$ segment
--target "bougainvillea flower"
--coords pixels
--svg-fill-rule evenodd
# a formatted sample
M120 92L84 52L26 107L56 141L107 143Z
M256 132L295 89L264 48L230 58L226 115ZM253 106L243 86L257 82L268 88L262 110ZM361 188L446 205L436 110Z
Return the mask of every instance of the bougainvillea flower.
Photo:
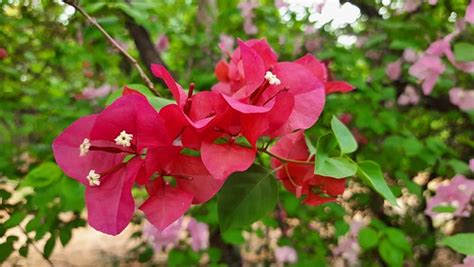
M420 98L420 97L413 86L409 85L408 84L405 88L404 92L400 95L397 101L398 104L402 106L411 105L415 105L419 102Z
M134 182L147 183L144 168L144 162L140 155L147 148L155 146L168 145L171 141L168 137L162 121L157 113L144 96L129 90L125 90L125 94L105 109L101 113L84 117L76 121L53 141L53 150L56 161L63 171L68 175L86 186L86 202L88 210L88 221L91 226L104 233L115 235L121 232L129 222L133 215L135 207L131 192Z
M468 6L466 10L465 17L465 21L469 23L474 24L474 0L471 0L469 5Z
M355 89L353 86L346 82L342 81L331 81L330 74L328 70L326 65L318 60L311 54L306 54L306 55L296 60L295 62L304 66L310 70L324 85L325 91L326 94L337 93L335 92L345 93L351 91Z
M436 195L429 199L424 213L433 218L440 213L432 209L437 207L450 206L454 208L454 210L451 214L455 217L469 217L471 213L472 207L471 202L474 198L474 180L470 180L461 175L457 175L446 185L441 185L437 190Z
M315 123L321 113L325 100L322 82L303 64L288 62L276 63L276 56L266 42L243 42L239 40L239 47L232 55L229 64L220 68L228 68L223 70L215 69L220 83L212 88L213 90L219 92L232 109L241 114L242 133L253 146L261 135L281 135L297 129L307 129Z
M233 172L246 170L254 161L256 152L255 149L244 147L234 142L236 137L240 134L241 129L237 113L231 110L226 102L219 93L213 92L205 91L192 95L192 86L189 95L185 99L180 96L185 95L181 87L176 83L172 77L162 66L154 65L154 74L164 79L166 83L172 92L178 104L176 105L168 105L160 110L160 115L164 120L166 125L169 130L172 137L186 147L198 150L200 149L202 161L213 177L220 180L224 180ZM216 140L226 139L227 143L216 143Z
M145 213L148 220L158 229L162 230L178 219L190 208L191 204L197 204L205 202L214 196L221 187L224 181L215 179L209 173L199 157L196 157L180 154L180 149L176 149L159 147L160 148L150 148L147 153L147 172L156 174L156 178L149 183L146 187L150 197L138 208ZM166 155L172 159L167 161L162 159L163 155Z
M194 251L198 251L207 249L209 246L209 227L207 224L199 222L195 219L191 217L189 223L187 227L191 238L191 247Z
M429 95L433 89L436 83L439 76L444 72L445 68L441 61L441 59L437 56L432 56L424 55L417 60L410 68L409 71L410 75L415 77L422 81L422 90L425 95Z
M400 76L401 74L401 60L397 60L387 65L386 72L387 76L393 81L397 80Z
M458 106L461 110L467 111L472 110L474 109L474 90L465 90L461 88L454 88L450 89L449 94L450 102L454 105Z
M345 188L345 180L321 176L314 174L314 164L306 164L285 162L272 158L271 164L273 169L277 170L276 174L279 180L282 182L286 189L294 194L298 197L303 196L307 196L302 202L309 205L319 205L328 202L335 201L337 196L343 193ZM277 142L271 149L271 153L287 159L302 161L306 161L314 159L314 157L310 158L304 135L302 131L298 131L293 133L286 135Z

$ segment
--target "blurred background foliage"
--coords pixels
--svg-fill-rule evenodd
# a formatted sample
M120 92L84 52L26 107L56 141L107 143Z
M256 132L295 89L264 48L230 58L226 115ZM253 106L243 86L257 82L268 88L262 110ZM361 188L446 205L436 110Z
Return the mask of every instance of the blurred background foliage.
M473 217L455 219L455 226L448 230L433 226L431 218L423 215L428 184L436 178L448 179L458 174L473 176L468 163L474 152L473 112L461 110L450 102L448 92L452 87L473 88L474 75L457 70L448 63L432 94L421 97L416 105L398 105L397 101L407 85L413 85L421 96L421 91L416 79L408 74L409 64L402 64L401 76L393 82L386 74L387 65L400 58L407 48L421 53L433 42L456 30L455 20L464 16L468 0L445 0L433 5L422 3L412 12L403 11L404 1L375 0L340 1L342 6L329 19L318 15L313 1L295 1L290 5L282 1L264 0L247 2L254 4L250 15L244 12L246 1L188 0L167 0L103 1L81 0L80 5L90 14L133 56L146 68L153 62L166 65L181 84L195 83L199 90L207 90L215 83L214 66L225 55L218 47L219 43L235 43L235 39L266 38L282 60L293 60L309 52L328 62L334 78L348 81L358 88L353 93L329 95L325 110L316 127L308 131L315 137L329 128L332 115L343 117L358 139L360 148L356 155L358 159L373 159L381 165L393 192L400 199L413 195L417 202L404 213L390 210L379 196L367 190L355 180L348 183L348 192L338 202L315 207L304 206L292 195L281 189L278 209L256 224L241 231L230 231L223 235L219 233L215 199L190 211L193 218L210 226L210 248L196 252L183 242L166 251L165 261L171 266L185 266L206 262L215 266L257 262L268 264L275 261L274 251L276 241L278 247L289 246L296 250L298 257L297 266L316 266L354 263L345 255L333 252L344 237L350 237L354 217L368 221L356 240L358 244L357 262L365 266L400 266L404 262L412 266L436 265L441 258L447 266L461 261L462 257L437 243L443 236L458 232L473 232ZM72 8L59 1L0 0L0 46L8 54L0 59L0 246L0 261L20 256L27 257L30 249L36 249L47 259L57 247L67 245L77 228L85 227L83 189L79 184L63 175L54 162L50 146L53 140L66 126L79 117L101 110L108 101L108 94L128 84L142 83L138 74L125 58L112 47L103 36ZM156 262L155 252L137 225L127 236L137 244L122 261ZM474 26L467 26L454 42L474 43ZM264 241L257 249L251 243L252 238ZM269 241L273 230L279 233L277 240ZM165 96L171 95L163 86L158 89ZM134 224L140 225L142 219L138 215Z

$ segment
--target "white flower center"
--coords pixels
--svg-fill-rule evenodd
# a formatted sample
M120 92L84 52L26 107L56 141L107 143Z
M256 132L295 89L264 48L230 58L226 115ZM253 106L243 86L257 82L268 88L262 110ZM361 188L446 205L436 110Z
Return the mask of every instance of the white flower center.
M277 76L270 71L267 71L264 77L267 81L268 79L269 84L273 85L277 85L281 84L281 82L277 77Z
M89 181L89 185L92 186L99 186L100 184L100 179L101 175L96 173L95 170L90 170L89 175L88 173L87 180Z
M89 151L91 144L89 139L87 138L85 138L79 148L80 148L80 155L81 157L86 155Z
M131 142L133 138L133 135L131 134L129 134L124 131L122 131L114 140L117 145L120 145L124 147L129 147L131 146Z

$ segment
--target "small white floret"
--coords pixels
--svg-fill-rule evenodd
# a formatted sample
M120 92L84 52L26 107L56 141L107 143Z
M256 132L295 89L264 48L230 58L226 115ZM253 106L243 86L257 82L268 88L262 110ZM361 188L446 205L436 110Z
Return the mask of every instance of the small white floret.
M87 138L85 138L81 144L79 148L80 148L80 155L81 157L86 155L89 151L91 144L89 139Z
M89 185L92 186L99 186L101 182L100 183L100 179L101 175L96 173L95 170L90 170L89 175L88 173L87 180L89 181Z
M129 147L131 146L131 142L133 138L133 135L131 134L129 134L124 131L122 131L114 140L117 145L120 145L124 147Z
M281 84L281 82L277 77L277 76L270 71L267 71L264 77L269 83L269 84L273 85L277 85Z

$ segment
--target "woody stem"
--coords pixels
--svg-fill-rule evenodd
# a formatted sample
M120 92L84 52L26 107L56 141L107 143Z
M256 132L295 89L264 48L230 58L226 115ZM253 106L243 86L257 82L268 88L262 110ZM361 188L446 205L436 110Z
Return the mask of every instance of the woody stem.
M78 4L76 0L62 0L67 4L73 7L80 13L93 25L103 34L110 43L124 55L137 70L140 76L144 81L149 89L153 94L157 96L161 96L159 92L158 92L149 78L141 67L138 63L136 59L129 54L109 35L101 25L97 23L96 19L92 17Z

